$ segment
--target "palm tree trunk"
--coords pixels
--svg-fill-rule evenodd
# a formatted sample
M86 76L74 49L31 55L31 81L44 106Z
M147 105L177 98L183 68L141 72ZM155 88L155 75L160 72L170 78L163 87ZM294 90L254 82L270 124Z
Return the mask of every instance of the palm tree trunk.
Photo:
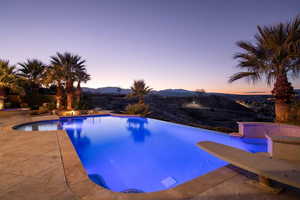
M288 122L290 118L290 111L291 107L289 103L287 103L284 101L280 99L276 99L278 100L275 100L275 110L276 122Z
M78 106L80 105L81 93L81 83L82 82L78 81L77 87L75 95L76 95L76 102Z
M72 110L73 108L73 93L72 92L68 92L67 95L67 110Z
M71 81L67 81L67 110L72 110L73 108L73 82Z
M62 87L60 81L58 84L56 95L56 109L60 110L62 107L62 92L63 94L62 89Z
M142 94L139 98L139 102L137 103L141 104L144 104L144 96Z
M288 80L286 73L281 73L276 79L276 81L274 85L274 89L272 91L273 96L274 94L275 100L275 109L276 121L279 122L287 122L289 121L290 109L290 105L295 93L293 88Z
M32 85L32 97L31 95L32 99L32 102L35 107L39 107L41 103L39 92L39 85L37 83L33 82Z
M5 96L6 98L5 88L0 87L0 110L5 108Z

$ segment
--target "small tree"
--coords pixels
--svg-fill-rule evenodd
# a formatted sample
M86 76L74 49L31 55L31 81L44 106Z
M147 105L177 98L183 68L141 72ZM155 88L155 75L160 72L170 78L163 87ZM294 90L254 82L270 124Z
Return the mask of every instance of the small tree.
M76 99L76 103L77 107L80 107L80 102L82 93L81 88L81 83L85 83L89 81L91 78L92 77L88 74L86 69L84 65L81 66L76 69L75 75L76 79L75 79L77 82L77 87L75 93Z
M196 92L206 93L204 92L206 91L202 88L203 89L196 89Z
M131 92L128 96L129 98L133 97L137 97L139 99L139 103L144 103L144 99L145 95L149 94L152 90L153 89L147 86L146 85L144 80L135 80L132 87L131 88Z
M145 84L144 80L135 80L132 87L131 88L131 93L126 97L131 98L138 98L138 103L134 104L130 104L126 107L125 112L128 114L136 114L144 116L150 113L149 110L149 105L148 105L144 103L144 96L150 93L152 89Z

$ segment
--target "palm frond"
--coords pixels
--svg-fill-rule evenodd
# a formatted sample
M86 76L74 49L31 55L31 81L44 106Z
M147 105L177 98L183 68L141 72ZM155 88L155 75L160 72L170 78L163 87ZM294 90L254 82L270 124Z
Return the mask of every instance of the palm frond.
M248 80L252 81L254 83L259 80L261 79L261 77L259 73L255 72L239 72L235 74L230 77L229 82L230 83L231 83L237 80L244 78L248 78Z

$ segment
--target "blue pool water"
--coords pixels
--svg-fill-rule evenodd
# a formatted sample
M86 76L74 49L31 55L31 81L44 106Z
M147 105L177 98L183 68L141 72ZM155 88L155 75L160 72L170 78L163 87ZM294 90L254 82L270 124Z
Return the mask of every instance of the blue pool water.
M58 120L46 120L48 121L44 121L29 123L17 126L14 127L14 129L25 131L47 131L58 130L62 129L61 124L62 123Z
M200 141L212 141L228 145L251 152L266 152L266 141L263 139L242 139L236 138L217 132L151 119L135 117L98 116L96 117L84 117L62 118L59 125L56 127L66 130L72 142L83 165L91 180L104 187L113 191L124 192L152 192L167 189L183 183L221 167L227 164L227 163L211 155L197 147L196 143ZM52 121L52 125L56 123Z

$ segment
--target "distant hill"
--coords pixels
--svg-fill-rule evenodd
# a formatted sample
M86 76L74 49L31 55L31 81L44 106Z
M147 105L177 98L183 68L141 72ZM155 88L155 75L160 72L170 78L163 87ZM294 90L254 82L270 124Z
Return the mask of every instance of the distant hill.
M94 89L96 88L90 88L84 87L82 88L83 92L87 93L100 94L122 94L126 95L126 94L130 93L131 90L129 89L124 89L117 87L105 87Z
M192 91L181 89L164 89L166 90L154 91L153 94L158 95L170 97L183 97L196 96L197 94L197 93Z
M182 89L163 89L165 90L152 91L151 94L163 96L168 97L186 97L197 96L199 93L193 91ZM94 89L96 88L91 88L83 87L83 92L87 93L98 94L122 94L126 95L126 94L130 93L131 89L125 89L118 87L105 87ZM224 96L231 98L241 97L241 96L264 97L270 96L271 95L254 94L248 95L250 94L235 94L217 93L206 93L215 95ZM300 89L295 89L295 91L299 96L300 94Z
M96 88L91 88L83 87L82 89L84 93L101 94L127 94L131 92L131 90L129 89L125 89L118 87L108 87ZM167 89L163 90L158 90L160 91L153 90L151 93L151 94L169 97L188 97L197 95L197 93L192 91L181 89Z

